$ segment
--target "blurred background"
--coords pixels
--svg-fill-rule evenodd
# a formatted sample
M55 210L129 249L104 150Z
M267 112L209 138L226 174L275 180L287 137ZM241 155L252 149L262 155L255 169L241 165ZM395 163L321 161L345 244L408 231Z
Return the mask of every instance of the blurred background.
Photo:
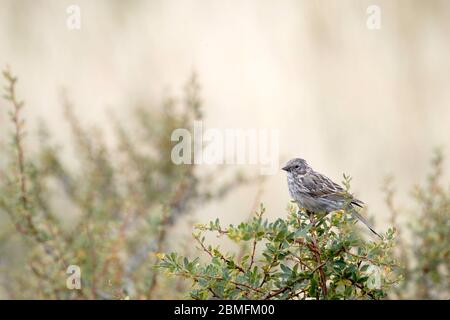
M350 1L213 1L25 0L0 0L0 66L8 65L19 79L18 94L25 102L24 117L27 123L26 149L36 149L38 124L42 122L55 142L62 147L60 154L70 167L75 152L69 148L71 137L61 100L61 90L65 91L72 104L72 111L84 126L101 128L106 145L112 146L117 142L111 116L121 124L133 126L130 117L134 106L161 104L166 97L182 100L185 86L195 71L199 86L206 128L267 128L280 130L280 166L291 157L303 157L315 168L339 183L344 172L352 177L352 191L365 201L378 229L384 230L391 224L382 189L386 175L394 176L399 199L407 199L412 186L421 182L427 176L433 149L440 146L447 155L450 138L450 41L450 3L444 0ZM225 223L239 223L254 207L254 202L264 202L269 217L283 217L289 199L284 171L266 178L265 183L250 183L234 188L225 197L206 203L197 203L191 214L182 219L205 222L218 217ZM66 26L68 5L78 5L81 10L81 30L69 30ZM201 166L195 170L218 174L225 170L242 170L250 176L259 174L258 166L234 166L230 168ZM374 4L381 8L381 28L373 31L367 27L367 8ZM0 133L4 149L10 128L6 102L0 102ZM182 232L191 233L181 221L174 226ZM448 157L442 166L448 169Z

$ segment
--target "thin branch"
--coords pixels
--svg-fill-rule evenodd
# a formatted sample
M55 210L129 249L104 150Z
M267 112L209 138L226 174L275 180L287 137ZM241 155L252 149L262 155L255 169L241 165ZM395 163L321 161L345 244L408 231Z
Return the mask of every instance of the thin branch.
M29 205L27 183L25 168L25 163L23 143L22 139L24 134L23 130L24 120L21 118L20 113L24 105L24 101L18 101L16 94L16 88L17 78L12 75L9 69L7 69L3 71L3 77L7 80L8 84L5 88L5 93L4 98L9 101L10 101L13 106L13 110L11 113L11 119L14 125L14 145L16 149L18 169L17 177L20 190L20 197L19 197L23 212L27 223L28 231L37 239L39 239L39 233L34 224L31 213L29 210ZM16 223L16 229L23 234L27 234L27 230L24 230L20 223Z
M162 251L164 242L166 237L167 226L169 222L169 213L170 209L166 206L163 210L163 214L162 219L160 226L160 231L158 235L156 252L158 253ZM152 297L157 286L158 278L158 272L154 271L153 274L149 288L147 296L149 297L149 299Z
M253 241L252 247L252 251L250 264L248 268L248 270L252 270L251 269L254 263L255 254L257 241L256 236Z
M327 300L328 292L326 282L327 281L325 273L323 269L321 258L320 250L317 244L317 239L316 235L315 230L311 230L312 242L307 245L310 250L313 254L315 258L317 263L319 264L317 268L315 268L319 270L320 279L320 283L325 300L326 298ZM313 214L310 214L310 219L312 224L314 225L315 223L315 219Z
M245 271L243 268L233 261L228 259L219 252L219 258L223 260L225 262L229 264L234 264L234 265L240 272L245 273ZM204 244L198 237L194 236L194 238L200 245L205 252L212 258L216 257L215 256Z
M197 281L201 278L212 280L222 281L226 281L237 286L246 288L258 293L262 294L265 292L264 291L258 288L256 288L244 283L237 282L233 280L224 279L224 278L216 276L212 276L204 274L205 275L194 274L187 272L182 271L184 272L177 272L173 274L176 275L184 277L193 279Z

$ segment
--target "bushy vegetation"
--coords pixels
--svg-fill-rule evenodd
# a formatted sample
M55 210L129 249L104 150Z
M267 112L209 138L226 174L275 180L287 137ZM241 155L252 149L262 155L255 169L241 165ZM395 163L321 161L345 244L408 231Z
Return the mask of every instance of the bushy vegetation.
M393 245L393 230L388 231L384 240L375 242L364 240L353 226L354 222L349 213L339 211L318 221L313 216L309 217L303 212L299 212L296 205L291 205L286 219L279 219L270 223L263 218L264 208L257 212L251 221L234 226L223 228L218 220L207 225L199 225L194 236L200 247L209 257L207 263L202 263L199 258L191 260L173 253L160 255L161 261L159 267L166 270L170 274L190 279L195 283L189 295L195 299L312 299L379 299L385 297L388 290L398 279L397 267L391 255L391 249ZM225 253L218 247L205 244L204 231L210 231L239 243L248 241L253 243L244 255Z
M63 109L73 137L74 163L64 162L62 148L54 143L51 133L41 126L38 142L32 149L25 133L24 104L17 95L17 79L6 69L2 74L5 85L4 100L0 105L0 112L10 112L10 136L0 138L0 296L8 298L59 299L152 299L158 298L231 299L394 299L399 298L446 299L450 298L449 266L450 188L444 185L442 153L437 153L433 163L433 171L424 187L415 187L412 196L416 205L406 209L399 209L394 200L395 193L391 182L385 183L386 203L392 215L391 226L381 240L362 235L351 216L346 211L337 211L321 219L308 215L294 204L290 204L284 218L269 222L264 216L263 206L247 221L225 227L217 220L205 225L196 225L193 237L202 255L190 251L190 241L177 253L165 253L173 250L168 240L173 234L172 225L202 204L219 199L238 186L252 180L239 174L224 183L218 183L218 172L200 175L196 166L176 166L170 160L172 145L170 135L175 128L188 128L203 116L198 84L194 76L187 84L182 101L169 98L158 106L143 106L134 108L134 121L132 129L119 121L113 121L118 144L113 147L107 145L98 129L87 129L78 119L68 98L62 100ZM70 290L66 288L67 269L72 264L81 268L81 290ZM211 245L207 233L217 234L220 246ZM228 249L227 242L235 242L237 250Z
M404 274L405 280L395 290L393 297L407 299L450 299L450 185L445 186L443 182L444 171L442 151L437 150L432 161L432 171L428 177L427 182L424 186L415 186L411 192L411 196L416 206L400 210L394 201L395 192L391 178L386 183L386 201L391 212L392 222L400 232L395 253L405 270ZM406 218L406 225L398 222L399 218Z
M416 186L410 194L416 205L412 208L400 210L395 203L392 179L387 179L385 185L386 203L391 215L392 228L387 231L382 240L364 241L348 212L337 211L320 220L307 214L293 203L289 208L287 217L270 223L263 218L264 208L254 216L251 221L223 228L218 220L206 225L197 225L194 237L207 259L189 258L176 253L160 254L159 268L165 270L166 274L191 280L193 286L188 295L194 299L379 299L448 299L450 295L449 269L450 265L449 253L450 207L450 188L443 185L443 154L438 149L432 161L432 170L426 186ZM206 244L204 233L208 231L232 240L247 251L225 252L219 247ZM349 180L342 183L349 189ZM399 223L400 218L404 218L407 223Z
M39 144L31 151L27 146L23 113L24 103L17 96L17 79L6 69L2 74L6 84L4 95L6 102L0 105L2 112L9 111L12 126L9 146L2 146L0 174L0 221L4 222L0 227L0 270L1 289L7 298L66 299L175 298L183 289L183 282L168 283L163 279L159 282L157 271L150 267L156 262L155 252L163 251L172 225L181 215L191 212L195 205L217 199L247 180L241 175L234 176L214 189L210 186L219 175L198 175L195 166L176 166L170 160L171 145L170 134L176 128L190 128L192 121L202 119L202 107L199 95L199 87L194 75L186 86L184 100L178 103L173 99L167 99L158 107L135 107L134 131L126 127L119 121L114 121L118 144L115 148L108 148L99 130L85 128L77 118L67 98L63 102L63 109L72 132L76 165L66 165L61 156L61 148L52 142L49 132L43 127L39 134ZM78 265L82 271L82 290L70 290L66 288L67 269L69 265ZM11 223L4 223L6 216Z

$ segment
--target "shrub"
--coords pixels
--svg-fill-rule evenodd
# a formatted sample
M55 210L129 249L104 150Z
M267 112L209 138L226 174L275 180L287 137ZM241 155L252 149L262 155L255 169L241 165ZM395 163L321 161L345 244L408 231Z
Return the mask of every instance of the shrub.
M393 186L392 179L388 180L385 190L386 196L386 202L390 210L392 223L399 231L398 243L395 253L399 260L405 267L405 280L393 289L393 293L397 298L410 299L448 299L450 295L450 284L448 280L450 275L450 240L449 236L450 224L450 186L445 187L442 179L444 175L443 164L443 153L439 149L435 152L432 162L432 171L425 186L415 186L410 194L416 207L405 209L399 209L394 200L395 192ZM398 219L407 218L407 223L400 225Z
M164 251L171 224L181 215L191 212L196 203L204 203L221 197L246 180L241 176L235 176L215 188L209 187L218 174L199 177L194 166L176 166L170 160L171 145L170 134L176 127L190 127L191 122L202 118L202 106L199 96L199 87L195 76L187 83L184 100L178 103L173 99L168 99L159 107L146 106L135 108L135 131L130 130L119 121L114 121L118 144L112 148L107 146L99 130L85 128L77 118L67 97L63 102L65 114L74 138L74 165L68 166L62 157L61 148L50 141L50 133L42 126L36 148L33 152L27 148L23 114L24 103L16 95L17 80L8 69L2 73L6 84L4 97L9 104L12 129L10 145L1 149L0 178L0 246L0 289L9 298L57 299L144 298L175 298L183 289L183 282L169 283L158 281L158 272L148 267L156 262L154 252ZM67 269L71 264L81 268L82 290L66 289ZM7 215L12 223L4 223Z
M393 228L387 231L383 240L367 241L361 237L350 215L343 211L337 211L320 220L308 216L294 205L289 205L287 217L270 223L265 219L263 206L251 219L236 226L223 227L218 220L206 225L197 225L194 237L206 257L192 259L188 241L180 253L162 254L170 249L167 239L172 235L171 225L182 215L193 211L197 204L219 199L238 186L251 180L238 174L216 188L217 171L210 175L199 174L194 166L176 166L169 160L172 147L169 137L174 128L187 127L203 116L197 81L193 76L186 87L184 100L167 99L159 106L140 106L134 109L134 131L117 120L113 120L117 144L109 148L98 129L86 129L77 118L68 99L63 100L64 112L73 136L74 164L68 165L62 156L62 148L52 142L50 133L42 126L34 149L29 148L22 111L25 105L16 95L17 79L6 69L2 74L6 82L4 97L8 103L12 127L9 146L0 140L0 288L0 297L46 299L124 299L179 298L189 296L195 299L369 299L392 298L446 299L450 296L449 265L450 189L442 183L443 169L442 153L437 152L433 162L433 170L426 185L414 188L412 195L417 205L409 210L400 210L394 203L394 190L389 182L386 188L386 200L391 213ZM240 247L236 252L226 253L221 247L208 245L206 234L210 232L235 242ZM82 272L82 290L68 290L66 286L68 265L78 265ZM175 277L160 277L161 270ZM185 279L192 281L194 285L190 290ZM405 216L409 223L398 223Z
M384 239L376 242L363 240L353 226L354 222L349 213L342 211L335 212L320 220L308 216L295 205L290 205L288 217L270 223L263 217L264 207L249 221L223 228L218 220L206 225L197 225L194 237L200 248L208 257L207 262L201 262L200 258L190 259L174 253L159 255L161 260L158 266L169 274L193 280L193 287L189 294L194 299L333 299L379 299L385 297L391 286L399 280L397 266L392 258L391 252L394 236L394 230L388 230ZM208 230L221 237L225 237L237 243L252 243L245 254L226 253L217 246L207 245L204 234Z

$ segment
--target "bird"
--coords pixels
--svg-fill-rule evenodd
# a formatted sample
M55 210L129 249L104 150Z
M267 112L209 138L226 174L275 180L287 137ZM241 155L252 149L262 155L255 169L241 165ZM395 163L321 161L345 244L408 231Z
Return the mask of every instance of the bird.
M287 172L287 180L289 192L291 196L300 207L305 209L308 213L317 215L322 214L326 215L332 211L343 210L349 211L353 216L363 223L376 235L382 239L382 238L372 227L365 218L358 213L355 207L363 208L364 204L361 200L355 198L339 185L324 175L318 172L313 170L311 166L303 159L299 158L295 158L288 161L282 169Z

